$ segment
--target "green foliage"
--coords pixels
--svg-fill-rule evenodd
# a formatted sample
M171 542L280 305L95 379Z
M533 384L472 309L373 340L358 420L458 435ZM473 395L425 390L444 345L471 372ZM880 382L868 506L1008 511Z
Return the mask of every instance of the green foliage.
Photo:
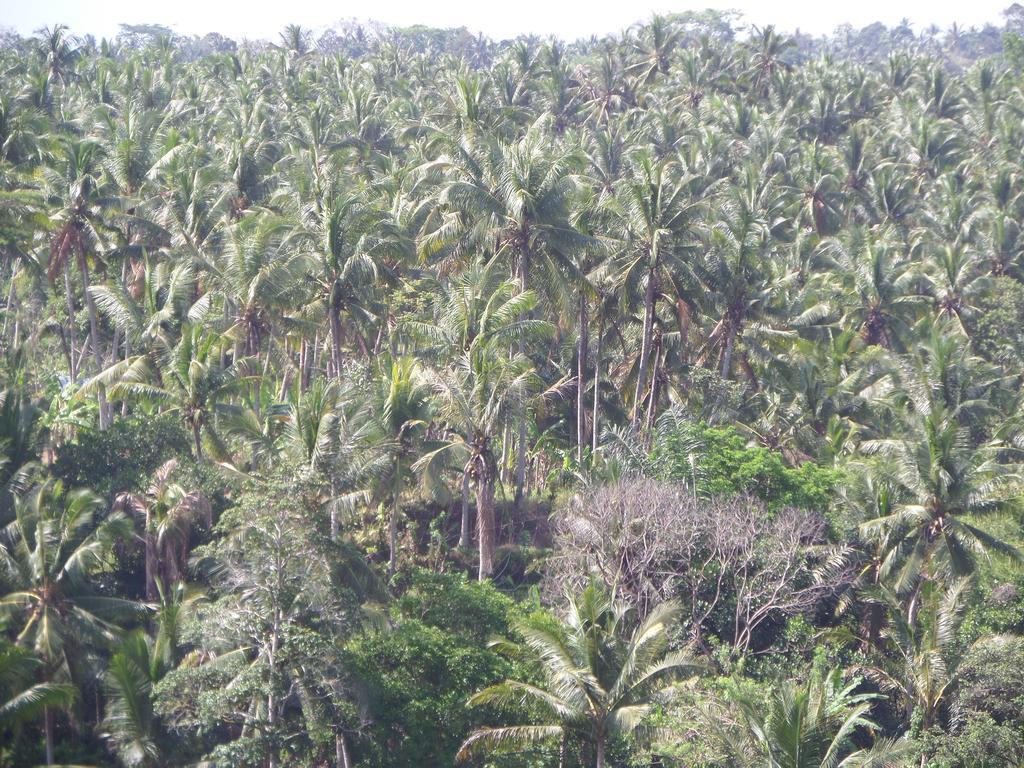
M660 433L651 451L651 458L657 475L663 478L696 485L700 493L709 496L726 496L749 494L761 499L772 509L788 506L820 510L828 509L835 488L841 479L840 471L805 462L794 468L786 465L780 454L762 446L752 445L734 428L682 422L676 428L666 433Z
M981 299L979 306L979 314L972 321L972 344L979 354L1009 370L1019 370L1024 363L1024 286L1018 280L1008 277L998 277L993 282L990 292Z
M454 576L417 570L408 574L408 581L395 605L395 627L355 638L346 648L345 656L374 716L363 736L356 741L354 750L360 765L397 768L419 766L438 768L451 765L458 747L473 728L484 722L487 714L466 708L465 702L473 692L508 675L513 667L507 660L484 646L486 636L508 633L512 601L498 593L491 584L470 582L463 576Z
M997 724L991 717L983 714L972 713L967 716L966 721L957 732L950 734L936 728L924 734L921 740L921 750L926 768L1015 768L1024 762L1024 734L1019 729Z
M189 437L173 414L117 421L106 431L89 430L79 433L75 441L64 445L59 449L53 467L54 474L70 485L90 487L110 502L119 493L144 491L151 475L169 459L187 454L190 446Z

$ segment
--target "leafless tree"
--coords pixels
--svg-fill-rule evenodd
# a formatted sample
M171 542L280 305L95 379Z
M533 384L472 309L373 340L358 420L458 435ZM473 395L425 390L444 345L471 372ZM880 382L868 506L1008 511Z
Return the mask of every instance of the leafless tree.
M825 520L815 512L789 508L770 512L761 501L750 497L699 499L688 488L647 479L631 479L579 493L555 518L554 557L548 562L547 587L553 591L579 587L593 577L601 580L644 614L665 598L681 599L688 610L688 626L692 641L701 646L709 632L732 644L734 653L740 655L756 649L756 632L778 618L808 613L848 581L843 553L827 544Z

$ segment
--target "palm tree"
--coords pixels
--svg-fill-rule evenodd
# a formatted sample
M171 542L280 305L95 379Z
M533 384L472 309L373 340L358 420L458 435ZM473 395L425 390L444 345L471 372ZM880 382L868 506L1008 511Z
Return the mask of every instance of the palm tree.
M436 291L430 321L408 320L399 325L398 336L409 335L416 343L424 345L416 354L433 360L439 366L458 360L470 349L483 345L512 347L522 341L540 342L551 336L551 323L529 316L537 306L538 298L534 292L521 290L518 281L502 276L499 262L492 257L489 261L477 261L445 285L434 286L428 282L423 285L425 292ZM469 547L471 536L468 497L470 464L462 465L462 518L460 547Z
M568 306L566 274L576 281L571 254L589 242L570 223L570 202L578 181L575 174L583 160L577 152L553 145L547 137L549 122L541 117L515 143L505 143L483 135L448 148L451 152L421 168L421 173L444 171L449 177L438 192L437 201L441 215L431 231L421 238L420 250L428 256L446 252L458 254L477 248L508 264L523 292L536 286L557 307ZM526 422L518 424L516 485L515 496L517 506L521 502L525 480ZM520 342L518 354L523 355L526 347Z
M221 258L212 264L205 265L214 293L220 300L231 326L225 333L236 340L242 354L260 359L266 346L273 343L273 331L280 329L282 308L299 304L303 298L302 282L308 270L308 263L289 243L289 228L284 220L273 216L251 215L233 225L226 234Z
M231 395L239 394L252 378L249 359L241 358L226 366L220 363L225 339L196 325L186 325L176 346L160 359L145 355L138 355L115 364L83 386L78 394L86 394L96 385L107 385L112 398L152 404L178 414L191 433L196 459L203 458L202 437L204 430L214 436L212 418L219 404Z
M524 641L520 645L495 640L491 645L537 663L544 677L539 685L510 679L481 691L470 698L470 704L533 705L543 715L544 723L478 729L464 742L457 756L460 760L501 750L561 741L564 748L569 738L578 738L586 747L593 768L604 768L611 739L643 733L645 718L652 712L656 702L677 679L694 675L701 667L683 652L669 650L669 636L679 617L679 605L667 601L654 608L643 621L637 621L634 612L616 600L602 587L592 583L577 597L568 596L567 614L555 629L547 621L524 619L513 625Z
M152 602L178 582L185 578L190 547L190 535L192 529L199 521L210 527L212 510L209 501L198 491L188 491L171 479L179 463L172 458L157 470L144 494L127 492L118 495L114 503L114 509L129 511L137 517L142 525L142 538L145 551L145 573L146 599Z
M743 186L736 188L721 208L720 219L710 229L705 257L693 269L702 290L704 313L714 324L707 334L697 362L717 358L717 367L723 380L731 377L735 358L739 358L741 366L754 389L760 388L749 359L749 351L756 350L768 351L768 343L787 331L780 327L778 300L796 276L777 266L779 261L771 251L775 243L786 238L784 218L781 214L784 201L771 182L762 182L754 168L747 166ZM737 342L746 342L741 352L737 353Z
M18 494L26 490L31 483L37 469L41 444L41 421L42 411L38 403L28 399L23 392L10 388L0 391L0 524L8 522Z
M679 165L667 160L656 163L648 156L642 154L637 164L635 175L620 183L613 203L618 228L622 233L622 281L626 286L643 286L643 313L640 354L637 369L632 421L634 427L639 420L647 384L647 374L652 351L656 304L665 284L672 285L678 273L685 271L684 257L695 243L691 232L697 208L691 197L691 191Z
M109 566L114 543L131 535L131 526L123 515L114 512L97 522L96 517L102 502L94 493L83 489L66 491L59 481L51 480L38 485L19 498L15 506L15 519L3 529L0 539L0 564L10 591L0 598L0 615L12 620L18 629L17 642L34 650L44 664L43 678L49 682L62 675L74 678L81 662L77 657L80 648L111 641L117 630L114 620L138 612L138 605L128 600L97 595L89 577ZM44 720L47 764L53 764L53 711L47 707Z
M838 324L840 329L858 331L866 345L879 345L887 349L902 350L911 328L927 305L929 287L922 273L911 260L901 256L895 234L890 230L884 230L877 234L855 227L846 243L836 238L823 242L820 251L821 280L825 285L825 292L832 292L839 313ZM822 302L827 305L831 302L827 298Z
M65 683L35 682L36 674L43 663L32 651L0 639L0 733L11 739L12 748L16 742L16 729L19 725L35 719L49 709L56 709L71 705L77 696L76 687Z
M898 696L904 705L904 721L909 724L916 713L920 718L920 728L924 731L938 724L946 694L955 685L959 657L956 653L957 635L964 614L971 585L971 578L960 578L945 588L931 581L922 588L919 611L911 618L903 609L898 596L883 586L870 596L889 609L890 624L882 631L877 663L860 665L857 669L886 693Z
M905 745L879 739L871 749L855 747L853 739L859 732L875 730L877 726L868 716L875 703L884 697L871 693L854 693L861 683L858 679L844 685L839 669L822 675L814 674L803 684L788 682L776 687L765 704L744 693L733 691L730 702L739 712L739 734L722 725L721 713L709 712L706 724L732 757L756 755L751 764L759 763L773 768L895 768L908 750Z
M374 399L377 430L377 439L373 440L375 450L380 452L379 471L375 479L376 496L387 500L390 508L389 523L389 575L395 574L398 558L398 529L401 512L401 499L410 477L412 468L421 450L425 431L431 420L431 406L429 398L429 388L413 359L403 358L381 366Z
M52 283L59 274L63 274L69 317L69 337L73 360L75 351L74 318L75 314L69 267L73 258L81 279L89 321L89 342L97 373L103 369L103 360L96 307L90 289L89 259L98 257L97 250L104 241L103 207L109 202L104 196L99 173L99 144L90 140L65 139L59 144L60 162L59 170L48 166L45 171L52 198L62 206L55 219L57 230L51 241L47 273ZM104 389L100 387L97 391L100 404L99 419L101 430L107 428L109 417ZM78 372L72 363L71 375L74 379Z
M165 672L164 660L155 654L153 644L141 630L130 633L120 642L110 660L104 681L107 697L106 713L103 722L104 736L114 749L121 763L129 768L153 768L163 764L153 703L153 689Z
M344 333L344 314L353 320L365 322L372 317L372 288L379 275L377 249L380 238L378 231L382 218L380 212L366 202L359 193L329 192L325 200L318 200L302 213L309 223L306 230L298 236L308 250L310 259L315 266L312 273L315 298L328 320L331 348L330 369L335 378L342 375Z
M1023 557L1016 548L986 530L982 525L983 518L1010 509L1012 484L1016 477L1013 467L999 462L1006 445L996 439L974 446L969 430L961 421L957 411L935 403L907 416L904 436L865 441L862 445L864 452L881 454L893 462L895 479L902 499L886 515L862 523L860 532L868 540L878 539L886 542L882 572L884 577L894 576L893 588L901 595L914 589L921 577L930 580L968 575L975 570L977 557L994 551L1020 561Z
M427 371L427 379L435 393L440 414L447 425L448 432L441 446L428 452L413 465L414 470L426 472L451 458L462 463L464 473L476 487L479 558L478 577L481 581L492 576L496 535L494 499L497 465L493 442L517 418L521 419L531 396L540 389L540 382L531 363L523 355L508 356L507 348L499 338L478 337L467 350L446 368Z
M673 25L671 21L661 16L656 15L651 18L650 22L642 27L637 40L632 44L638 60L626 70L636 77L639 84L650 85L658 75L668 74L671 62L671 56L682 40L682 31Z

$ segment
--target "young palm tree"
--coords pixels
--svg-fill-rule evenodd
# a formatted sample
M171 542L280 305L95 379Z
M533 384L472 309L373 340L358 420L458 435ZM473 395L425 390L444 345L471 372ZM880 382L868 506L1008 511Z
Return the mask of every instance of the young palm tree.
M877 663L860 665L857 669L886 693L898 696L904 706L904 721L909 724L916 712L920 719L922 731L938 724L947 693L956 682L959 657L956 652L957 634L964 615L971 586L971 578L961 578L944 589L933 581L923 586L916 617L910 617L903 609L899 597L883 586L875 591L874 598L889 608L890 622L881 635L882 641Z
M742 693L732 693L732 703L740 713L740 733L731 733L717 713L713 713L706 723L730 756L755 755L769 768L895 768L908 752L907 745L878 739L871 749L856 748L852 739L861 732L878 728L868 716L875 703L884 697L870 693L855 693L860 681L843 684L840 669L823 675L814 674L803 684L788 682L776 687L766 705Z
M538 685L512 680L484 689L472 697L469 704L534 705L545 719L544 723L478 729L464 742L457 756L461 760L506 749L521 749L528 746L577 738L586 748L585 763L601 768L606 765L608 748L614 738L643 734L646 717L652 712L654 705L675 681L696 674L701 666L683 652L669 651L669 636L679 616L679 605L665 602L653 609L641 623L637 621L633 611L614 599L604 588L592 583L580 596L568 596L568 608L561 624L554 630L547 622L520 620L514 627L525 640L520 646L497 640L491 645L537 662L545 679Z
M155 656L148 638L140 630L127 635L117 647L110 661L105 678L107 709L103 724L105 737L117 755L121 763L129 768L155 768L161 764L161 751L157 741L157 727L153 704L153 687L162 678L163 670L161 660Z
M20 725L36 719L48 709L58 709L72 704L77 696L77 688L65 683L36 682L36 675L43 662L28 649L0 640L0 733L10 740L12 747L16 746L16 729Z
M88 490L66 490L59 481L50 480L35 487L19 498L15 506L15 519L0 533L0 560L9 592L0 598L0 615L9 620L17 631L17 643L33 649L44 664L44 680L52 681L59 676L74 678L79 666L79 648L110 641L116 633L116 619L139 612L139 607L130 600L97 595L89 576L110 566L110 557L115 543L131 535L131 525L122 514L112 513L97 524L96 517L103 500ZM47 764L53 764L53 710L48 708L44 718Z
M398 534L402 497L412 474L412 468L422 449L424 434L431 418L430 389L412 358L403 358L381 366L375 399L376 428L377 433L373 448L380 453L375 481L375 496L387 500L390 509L388 530L389 554L388 573L393 575L397 567L398 557Z
M249 359L241 358L226 366L221 365L224 338L197 325L186 325L176 346L161 359L154 360L150 355L139 355L116 363L79 390L79 394L86 394L96 385L107 385L112 398L152 404L178 414L192 435L196 459L203 458L202 437L204 430L216 437L212 422L217 405L230 396L240 394L252 378Z

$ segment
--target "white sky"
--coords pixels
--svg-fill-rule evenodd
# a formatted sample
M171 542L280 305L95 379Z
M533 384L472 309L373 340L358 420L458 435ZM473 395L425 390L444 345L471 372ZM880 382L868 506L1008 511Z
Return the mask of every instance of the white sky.
M250 0L246 2L211 0L0 0L0 25L27 34L44 25L66 23L75 34L92 33L98 37L115 35L120 23L161 23L182 34L203 34L214 31L236 39L255 38L276 39L284 26L292 22L317 31L343 18L373 19L396 25L422 24L439 27L465 26L495 39L508 38L522 33L551 34L568 39L616 32L655 13L703 9L709 7L739 9L748 21L761 25L772 23L784 31L800 30L814 34L831 32L837 25L847 22L859 27L879 20L892 27L906 16L917 32L933 23L945 28L955 22L963 27L980 26L987 22L1002 24L1000 12L1014 0L785 0L773 3L762 0L567 0L378 0L357 3L331 2L324 0Z

